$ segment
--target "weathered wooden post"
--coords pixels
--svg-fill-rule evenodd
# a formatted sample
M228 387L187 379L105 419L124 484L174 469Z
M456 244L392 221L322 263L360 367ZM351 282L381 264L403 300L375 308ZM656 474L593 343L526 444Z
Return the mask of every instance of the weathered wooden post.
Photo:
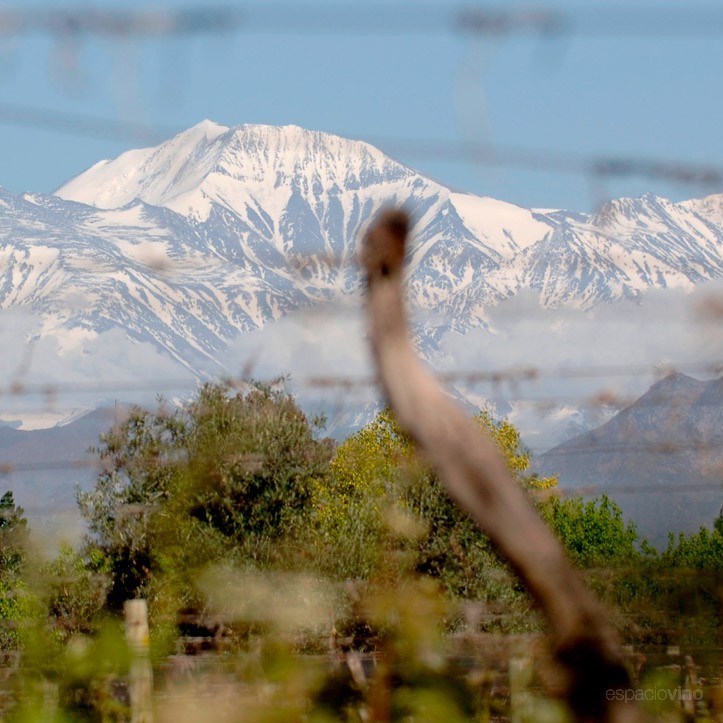
M131 723L152 723L153 719L152 702L152 671L149 656L149 631L147 615L147 603L143 598L125 601L124 609L126 637L132 657L129 675L129 691L131 710Z
M413 438L437 470L451 497L473 518L515 570L541 608L549 623L554 654L566 675L568 704L580 720L625 722L643 720L640 711L631 701L631 683L616 636L603 610L566 557L563 548L537 514L528 498L509 472L504 459L489 436L481 432L448 397L418 359L408 334L404 303L402 276L409 219L403 211L387 211L369 228L361 250L361 261L366 273L372 350L386 396L401 426Z

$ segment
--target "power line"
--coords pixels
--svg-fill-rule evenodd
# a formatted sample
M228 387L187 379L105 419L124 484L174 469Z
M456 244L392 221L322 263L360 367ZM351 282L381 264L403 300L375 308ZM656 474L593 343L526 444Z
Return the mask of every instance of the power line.
M513 10L502 8L470 8L462 6L451 7L430 3L417 3L408 7L395 7L388 4L367 4L362 7L314 4L268 3L246 4L239 12L237 30L249 33L279 33L319 35L392 35L396 36L454 34L494 36L507 36L515 34L529 34L546 35L558 32L565 27L573 27L562 14L552 9L526 10Z
M549 11L466 10L427 4L408 8L386 6L344 7L317 4L263 3L248 3L241 6L195 7L177 10L163 9L152 10L50 9L3 10L0 14L0 34L15 36L41 33L61 37L97 36L112 38L146 38L231 33L276 33L365 35L369 34L400 35L465 33L491 35L506 35L522 32L547 32L562 25L559 14Z
M7 476L15 473L22 472L55 471L88 469L99 468L103 464L98 459L80 459L58 460L51 460L39 462L29 462L17 463L0 461L0 476Z
M425 160L473 165L496 166L565 174L580 175L604 179L639 177L709 188L723 186L723 166L639 157L594 155L441 139L405 139L389 137L372 137L365 140L387 153ZM184 130L177 126L151 125L17 104L0 103L0 123L41 129L81 137L158 144Z
M451 6L429 3L417 3L403 8L375 3L360 7L314 3L256 3L238 5L196 6L180 9L120 10L60 8L26 9L5 9L0 12L0 33L9 36L48 34L62 38L88 36L115 38L149 38L211 34L250 33L369 35L427 35L452 34L503 37L526 34L552 38L567 35L594 38L619 37L645 38L696 37L715 37L723 34L723 12L718 8L695 6L641 9L622 6L570 11L544 6L533 9L500 7Z
M118 141L138 141L151 144L158 144L178 133L182 129L175 127L143 124L62 111L0 102L0 123L7 125L18 125L24 127L32 127L76 136Z
M49 398L65 394L100 394L148 392L182 391L196 388L203 380L192 378L170 378L166 377L141 381L135 380L116 380L111 382L95 381L26 383L21 380L17 380L6 386L0 386L0 397L14 397L33 396Z
M191 8L172 10L108 10L97 8L82 9L60 8L46 8L6 9L0 10L0 35L11 36L45 33L65 38L77 36L90 35L117 38L173 36L199 34L215 34L231 32L241 27L243 15L230 7L218 7L196 6Z
M572 452L594 453L627 452L638 454L644 452L665 456L672 452L701 451L718 451L722 448L719 439L714 439L707 442L696 440L670 442L663 444L650 443L612 444L591 445ZM106 466L105 460L89 457L67 459L45 460L34 462L14 462L0 459L0 476L7 476L18 473L91 469L100 469ZM615 491L626 489L652 489L656 490L673 489L715 489L723 491L723 480L715 482L692 485L663 483L651 485L634 485L630 486L614 484L606 485L583 485L574 489L584 490L609 489ZM254 469L258 464L258 459L253 459ZM559 457L567 456L560 452ZM239 461L234 457L234 464Z
M565 458L580 455L587 455L617 453L653 454L663 456L674 455L683 452L719 451L723 450L723 437L715 437L708 440L700 439L681 440L675 439L639 442L600 443L590 442L583 445L570 446L570 442L563 443L562 448L556 447L547 451L538 450L539 454L547 459L554 457ZM721 458L723 465L723 452ZM720 473L723 474L723 466Z
M435 376L442 382L476 384L487 383L495 385L502 384L518 384L524 382L533 382L545 379L585 379L642 376L664 377L677 372L699 373L716 375L723 374L723 361L687 362L655 365L647 364L619 364L601 365L545 367L511 367L483 370L469 370L459 369L435 372ZM313 375L290 380L307 387L322 388L327 387L349 389L378 385L378 378L374 376L331 375L321 376Z
M694 38L717 37L723 35L723 13L720 7L686 4L676 6L652 6L648 8L630 7L624 5L590 8L558 15L559 24L558 31L581 37L594 38Z
M723 483L671 484L644 485L599 485L581 486L576 488L568 487L559 489L567 496L590 496L609 493L622 494L657 493L664 494L677 493L684 494L689 493L693 494L717 491L723 493Z
M614 157L600 156L481 143L450 141L435 139L397 139L380 137L370 141L391 154L397 153L421 159L463 164L506 167L595 177L605 179L632 177L642 177L688 185L719 186L723 181L723 168L711 165L624 156Z

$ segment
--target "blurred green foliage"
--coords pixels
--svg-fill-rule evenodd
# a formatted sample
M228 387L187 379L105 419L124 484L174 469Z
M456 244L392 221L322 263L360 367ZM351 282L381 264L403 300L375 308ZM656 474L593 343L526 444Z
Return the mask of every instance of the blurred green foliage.
M663 551L661 558L664 564L669 567L676 567L714 570L719 573L723 571L723 517L720 516L715 520L712 531L702 527L697 533L686 536L682 534L676 536L670 534L667 548Z
M102 436L97 451L102 467L93 490L78 493L78 505L88 524L88 537L79 549L65 547L51 560L42 562L31 552L26 520L9 492L0 499L0 653L17 652L20 661L8 684L0 683L0 715L12 720L127 720L128 712L126 677L132 660L118 618L124 600L143 595L151 608L151 656L176 692L165 701L161 720L234 720L240 705L249 721L425 721L486 720L501 714L520 720L566 721L565 708L541 696L530 652L510 652L507 684L485 662L474 635L531 634L543 628L529 597L477 527L448 497L441 482L387 410L339 446L319 437L319 430L284 391L252 385L240 393L226 385L207 385L182 409L133 410L127 419ZM558 496L555 478L540 479L530 472L530 458L514 425L482 413L473 418L498 444L512 472L599 596L607 603L626 641L670 645L699 642L720 629L721 588L717 579L723 563L723 519L693 535L672 537L662 554L650 548L614 502L605 496L588 501ZM168 670L179 643L179 619L185 616L224 634L212 674L227 686L209 710L196 684L205 674L183 677L180 685Z
M24 517L24 512L22 508L17 506L14 501L14 494L8 490L0 499L0 578L7 580L18 574L21 567L27 539L27 521Z

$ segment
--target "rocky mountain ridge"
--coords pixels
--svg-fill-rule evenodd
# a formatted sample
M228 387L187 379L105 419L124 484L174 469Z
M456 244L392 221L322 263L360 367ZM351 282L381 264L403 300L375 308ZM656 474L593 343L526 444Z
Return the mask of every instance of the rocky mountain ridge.
M618 502L629 517L636 521L642 534L663 545L668 531L694 532L702 525L711 525L723 502L723 378L703 381L678 373L667 376L654 384L645 394L600 427L572 438L541 455L538 462L538 471L545 475L558 475L560 487L590 495L606 492Z

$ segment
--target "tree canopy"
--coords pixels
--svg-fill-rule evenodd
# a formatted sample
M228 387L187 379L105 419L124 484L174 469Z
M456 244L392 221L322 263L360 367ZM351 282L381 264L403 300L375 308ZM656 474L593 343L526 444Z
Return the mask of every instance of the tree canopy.
M127 420L102 437L98 453L104 468L91 492L78 492L78 503L91 532L90 542L110 556L114 582L110 596L115 605L145 589L157 574L183 575L187 583L198 567L220 558L238 555L260 562L277 539L290 534L310 508L314 483L328 474L331 446L315 438L312 425L288 394L265 387L253 387L237 394L224 385L206 384L183 410L169 411L162 402L154 413L135 408Z

